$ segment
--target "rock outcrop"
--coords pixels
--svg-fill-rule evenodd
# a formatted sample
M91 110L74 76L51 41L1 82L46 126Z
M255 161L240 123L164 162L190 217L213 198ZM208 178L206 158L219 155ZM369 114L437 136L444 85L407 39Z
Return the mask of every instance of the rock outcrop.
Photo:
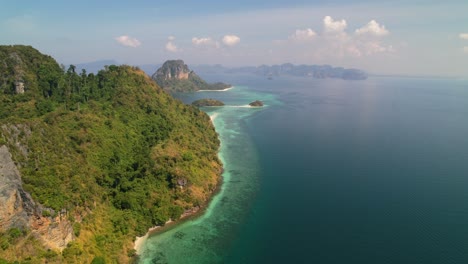
M42 216L42 211L46 209L40 205L35 203L31 196L23 189L21 177L17 167L13 160L10 152L7 146L3 145L0 148L0 231L4 232L12 228L17 228L21 230L30 230L32 234L48 248L61 250L65 248L69 242L73 240L73 229L71 223L66 219L64 214L62 213L54 217L46 217Z
M190 74L194 74L193 71L190 71L187 65L181 60L169 60L164 63L162 67L158 69L152 77L153 79L172 80L174 79L179 80L184 80L188 79Z
M218 83L210 84L205 81L198 76L195 72L191 71L185 63L181 60L167 60L152 76L152 78L159 86L168 91L181 92L190 92L202 90L221 90L230 87L230 85L222 83Z
M258 100L255 101L248 104L253 107L261 107L263 106L263 102L262 102Z
M29 221L30 218L37 214L36 209L36 205L29 194L23 190L20 174L15 164L12 159L8 148L4 145L0 147L0 231L5 231L11 228L27 229L30 226Z

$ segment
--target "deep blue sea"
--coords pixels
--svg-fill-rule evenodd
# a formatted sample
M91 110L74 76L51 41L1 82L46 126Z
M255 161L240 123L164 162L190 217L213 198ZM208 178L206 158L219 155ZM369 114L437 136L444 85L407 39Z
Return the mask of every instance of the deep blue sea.
M255 76L226 75L222 76L202 76L209 80L231 82L235 88L224 92L201 92L179 95L180 99L188 103L196 99L209 97L223 100L227 106L203 109L211 116L222 141L220 155L225 167L223 187L203 215L149 238L140 252L142 263L370 263L468 263L468 80L379 77L371 77L364 81L279 77L272 80ZM258 99L264 101L265 107L260 109L245 107L250 102Z

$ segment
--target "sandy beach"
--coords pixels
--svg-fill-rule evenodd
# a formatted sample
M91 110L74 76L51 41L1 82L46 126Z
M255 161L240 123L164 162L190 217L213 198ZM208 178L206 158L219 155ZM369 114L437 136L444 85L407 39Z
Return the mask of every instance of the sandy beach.
M221 90L199 90L196 92L222 92L230 90L235 87L232 86Z

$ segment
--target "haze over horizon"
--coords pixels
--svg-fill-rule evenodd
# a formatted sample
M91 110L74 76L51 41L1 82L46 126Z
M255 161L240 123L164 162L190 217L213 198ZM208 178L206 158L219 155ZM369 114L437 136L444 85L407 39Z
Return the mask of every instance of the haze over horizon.
M76 64L102 60L112 60L133 65L156 64L169 59L182 59L189 64L221 64L227 66L255 66L263 64L279 64L288 62L296 64L326 64L351 68L359 68L372 73L389 74L453 76L467 76L468 60L468 1L439 2L435 1L382 1L378 2L361 0L310 1L295 0L287 1L239 1L231 3L223 3L210 0L200 1L195 4L188 1L161 1L157 2L146 0L136 2L118 1L96 3L88 0L72 4L59 1L49 1L45 3L30 1L15 2L0 0L0 32L2 45L19 44L30 45L66 64Z

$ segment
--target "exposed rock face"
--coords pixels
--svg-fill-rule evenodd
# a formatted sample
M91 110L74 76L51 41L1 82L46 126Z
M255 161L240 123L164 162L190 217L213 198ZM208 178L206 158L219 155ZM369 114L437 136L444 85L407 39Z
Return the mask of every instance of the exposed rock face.
M65 215L59 214L56 218L42 217L42 211L44 208L34 202L32 198L22 187L21 177L17 167L14 162L7 146L0 146L0 231L6 231L12 228L18 228L23 230L27 229L48 247L59 250L64 249L69 242L73 240L73 229L71 223L65 217Z
M169 60L164 63L162 67L157 70L153 75L152 78L156 80L156 79L171 80L173 79L182 80L188 79L190 74L193 72L189 70L187 65L181 60Z
M70 222L66 220L65 215L60 215L54 218L44 217L40 216L36 216L30 220L32 232L46 247L56 249L63 250L67 245L70 242L74 239L73 228Z
M24 229L29 227L29 218L35 214L35 204L30 195L23 190L19 172L11 157L11 154L6 146L1 146L0 149L0 230L4 231L14 227L17 228Z
M152 75L152 79L162 88L168 91L185 92L190 92L202 90L222 90L231 86L223 83L216 83L210 84L206 82L198 76L195 72L191 71L185 63L181 60L168 60Z
M263 103L261 101L257 100L248 104L253 107L262 107L263 105Z

